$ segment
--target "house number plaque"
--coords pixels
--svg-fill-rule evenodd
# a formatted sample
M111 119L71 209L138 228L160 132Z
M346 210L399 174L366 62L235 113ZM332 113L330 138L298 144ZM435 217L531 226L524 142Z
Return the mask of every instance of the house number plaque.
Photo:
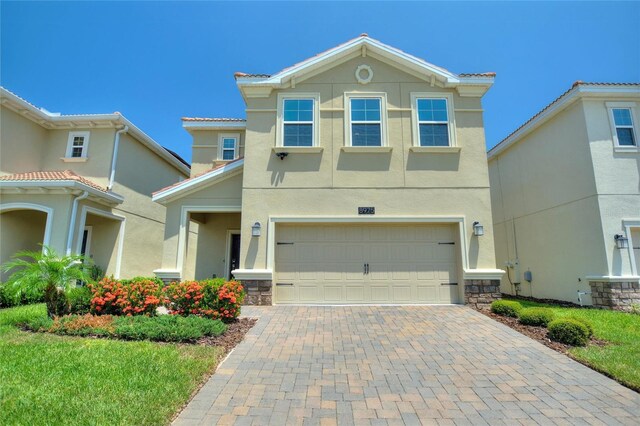
M374 215L375 213L375 207L358 207L358 214L361 215Z

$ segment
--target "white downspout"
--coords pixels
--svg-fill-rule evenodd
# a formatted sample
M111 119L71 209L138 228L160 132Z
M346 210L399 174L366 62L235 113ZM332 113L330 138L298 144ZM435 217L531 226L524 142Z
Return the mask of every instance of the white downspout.
M115 132L114 147L112 161L111 166L109 182L107 188L108 192L112 189L114 184L116 167L117 161L118 151L120 139L120 134L125 133L130 129L126 124L125 127Z
M73 201L68 237L66 251L66 255L71 255L71 250L76 221L77 209L79 201L86 199L89 195L89 191L84 191L80 196L76 197Z

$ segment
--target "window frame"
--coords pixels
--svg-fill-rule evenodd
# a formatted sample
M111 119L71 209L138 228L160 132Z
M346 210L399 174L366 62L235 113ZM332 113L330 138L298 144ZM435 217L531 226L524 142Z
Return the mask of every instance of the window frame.
M239 157L240 133L221 133L218 137L218 161L233 161ZM230 160L224 160L224 151L231 150L228 148L225 149L223 145L224 139L235 139L234 150L234 157Z
M70 160L81 161L88 158L88 148L90 135L90 131L73 131L69 132L66 151L64 159ZM75 137L83 137L84 139L82 147L82 152L81 156L77 157L72 157L74 145L73 144Z
M457 147L455 118L453 100L453 95L449 93L425 92L411 92L412 135L412 146L419 148L440 149L445 148L453 148ZM421 99L443 99L446 101L447 109L447 127L449 139L449 145L445 146L422 146L420 143L420 126L421 122L419 121L417 101ZM444 122L426 121L421 124L441 124Z
M635 106L636 108L636 102L606 102L607 111L609 118L611 133L615 151L629 151L633 152L640 151L640 143L638 139L638 133ZM618 140L617 127L628 128L628 126L616 126L613 111L616 109L627 109L630 111L632 132L635 144L636 145L620 145Z
M276 140L276 147L281 148L290 148L296 150L301 150L318 147L320 146L320 128L319 121L320 115L319 111L320 101L320 93L298 92L291 92L289 93L279 93L277 99L277 117ZM312 142L311 146L284 146L284 128L285 124L284 117L284 104L285 100L313 100L313 122L311 123L312 127Z
M345 137L344 146L364 150L389 147L389 141L387 131L388 126L387 103L387 92L344 92L344 109ZM352 130L351 109L351 99L370 99L373 98L380 100L380 122L381 146L352 146ZM372 123L371 121L361 123Z

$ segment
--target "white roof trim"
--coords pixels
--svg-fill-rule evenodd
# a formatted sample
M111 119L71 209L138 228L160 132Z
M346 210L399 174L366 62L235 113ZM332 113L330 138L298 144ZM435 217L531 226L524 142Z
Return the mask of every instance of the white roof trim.
M116 204L120 204L124 201L123 197L112 192L104 192L76 180L2 180L0 183L0 190L4 189L33 188L74 188L82 191L86 191L95 196L106 200Z
M246 129L246 121L238 122L240 121L228 122L200 121L183 121L182 127L188 130L206 130L225 129L223 130L237 129L239 130Z
M277 87L283 85L292 77L310 68L316 68L325 63L331 62L336 58L344 56L365 46L373 52L401 63L410 68L438 76L449 85L453 86L458 84L479 85L492 85L494 77L461 77L449 71L367 36L363 35L329 50L319 55L308 59L290 68L284 70L272 76L263 78L253 76L237 77L237 86L270 86Z
M511 146L516 143L525 136L539 127L553 117L568 107L581 97L588 94L599 95L640 94L640 84L636 86L604 85L598 85L580 84L575 86L559 98L550 106L525 125L500 142L488 151L488 160L492 159Z
M203 174L197 177L189 179L177 185L153 194L151 200L160 203L167 202L171 199L176 198L184 193L213 182L234 171L242 169L244 163L244 159L240 159L226 165Z
M130 127L127 133L131 135L137 140L157 154L166 161L185 175L189 175L190 171L189 167L184 164L125 117L123 115L114 113L110 114L61 115L56 113L51 113L33 105L3 87L0 87L0 99L2 104L9 103L23 111L30 113L22 115L41 125L43 121L53 123L67 123L71 122L76 123L103 121L111 122L113 124L120 124Z

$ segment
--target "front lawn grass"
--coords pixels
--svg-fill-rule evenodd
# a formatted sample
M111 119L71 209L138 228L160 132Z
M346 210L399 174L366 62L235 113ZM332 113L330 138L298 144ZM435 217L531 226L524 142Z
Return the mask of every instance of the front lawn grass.
M627 386L640 392L640 316L617 311L586 308L569 308L523 300L517 300L525 307L544 306L552 309L558 318L564 318L568 317L583 318L591 322L594 329L594 337L609 342L607 346L598 346L576 347L569 350L570 355L593 368L614 378Z
M62 424L85 425L93 424L146 425L168 424L173 416L188 400L195 389L215 367L223 352L222 348L209 346L166 344L57 336L49 334L22 332L15 325L35 316L46 316L46 307L42 304L0 310L0 424Z

